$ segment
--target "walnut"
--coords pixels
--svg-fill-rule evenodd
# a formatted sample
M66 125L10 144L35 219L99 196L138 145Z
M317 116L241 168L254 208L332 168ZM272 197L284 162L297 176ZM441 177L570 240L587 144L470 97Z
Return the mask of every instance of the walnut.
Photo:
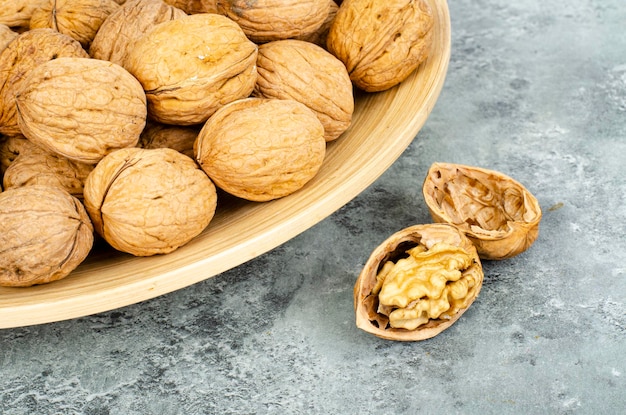
M0 133L9 136L22 134L17 124L17 116L15 104L15 95L21 87L29 73L41 64L60 57L87 57L87 54L78 41L51 29L33 29L18 35L0 54Z
M7 47L9 43L15 39L18 35L18 33L14 31L9 27L3 24L0 24L0 53Z
M172 252L188 242L203 231L207 227L215 212L217 199L216 189L211 181L192 159L172 149L165 148L157 149L128 148L115 151L101 160L87 178L84 191L85 205L97 232L115 249L137 256L148 256Z
M252 41L259 43L310 35L318 30L324 22L329 13L330 4L325 0L259 0L255 1L243 0L217 0L217 11L235 21Z
M88 49L90 44L101 25L108 16L120 7L114 0L45 0L33 13L30 22L30 29L39 28L51 28L67 35L79 41L84 48Z
M83 205L76 199L60 188L42 185L9 188L0 194L0 260L0 286L23 287L50 282L64 278L86 258L93 245L93 228Z
M495 260L509 258L527 250L537 238L542 214L538 201L522 184L499 172L482 168L449 163L432 163L423 185L424 198L434 220L451 224L459 228L475 245L481 258L488 260Z
M15 159L9 166L6 171L3 178L3 185L5 189L22 186L38 184L60 187L81 201L85 179L95 165L76 162L64 157L47 151L37 146L33 145L28 151L18 155Z
M354 100L352 84L346 69L342 62L321 47L305 41L290 39L270 42L259 46L257 65L258 76L253 95L266 98L291 99L301 102L315 112L325 129L325 141L335 140L350 126L354 109Z
M31 17L34 11L44 0L0 0L0 23L10 27L21 28L28 28Z
M327 36L334 19L339 8L338 4L332 0L328 0L329 4L329 11L326 18L320 27L316 31L298 36L295 36L294 39L302 40L310 42L315 44L326 49L327 40Z
M171 148L180 152L192 158L194 157L194 152L193 147L200 130L200 126L180 126L160 124L150 122L145 128L140 137L138 147L149 149L156 148Z
M326 146L323 127L313 112L303 104L293 100L249 98L233 102L219 109L206 123L201 130L194 147L197 161L217 186L229 193L241 198L254 201L267 201L288 195L300 189L316 175L324 159Z
M96 163L105 155L116 149L135 146L145 125L147 112L145 95L139 82L122 67L110 62L88 58L59 58L43 64L32 70L16 96L19 126L24 135L35 144L73 160L85 163Z
M182 10L187 14L208 13L217 13L217 0L163 0L167 3Z
M129 0L114 12L102 23L89 48L89 54L94 58L109 61L123 66L126 59L136 40L143 36L148 30L160 23L186 16L184 11L169 5L161 0Z
M408 77L427 57L432 41L433 14L426 0L407 1L403 0L378 1L372 0L347 0L342 2L327 36L327 48L345 64L355 85L365 91L372 92L386 90L398 84Z
M249 41L236 23L224 16L208 13L190 15L157 25L144 36L136 42L124 66L143 84L148 101L148 111L151 119L165 124L190 125L204 123L217 108L231 101L249 96L253 90L257 75L256 67L257 47L253 42Z
M455 323L477 298L483 284L483 270L477 251L470 240L454 226L446 224L429 224L411 226L393 234L373 251L357 280L354 289L354 300L357 326L367 332L385 339L404 341L424 340L435 336Z

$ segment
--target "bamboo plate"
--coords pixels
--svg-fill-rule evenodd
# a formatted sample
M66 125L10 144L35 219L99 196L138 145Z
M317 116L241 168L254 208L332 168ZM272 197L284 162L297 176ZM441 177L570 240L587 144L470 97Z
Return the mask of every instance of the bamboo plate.
M375 94L357 93L352 126L336 141L329 143L325 162L317 176L298 192L284 198L264 203L245 202L229 196L218 198L218 209L212 221L204 232L186 245L167 255L139 258L117 252L101 243L80 266L66 278L49 284L24 288L0 287L0 329L53 322L84 316L118 308L159 296L201 281L233 268L278 246L319 222L350 201L371 184L401 155L418 133L434 106L444 83L450 56L450 22L447 4L444 0L427 0L433 10L435 18L433 47L427 60L410 77L397 87Z

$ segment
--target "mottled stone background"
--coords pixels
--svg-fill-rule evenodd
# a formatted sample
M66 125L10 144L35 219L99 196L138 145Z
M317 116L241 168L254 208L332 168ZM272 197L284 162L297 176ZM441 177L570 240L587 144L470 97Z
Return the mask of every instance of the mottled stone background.
M452 54L446 83L431 117L407 151L375 184L329 218L284 245L237 268L193 286L141 304L71 321L0 331L0 412L4 415L33 414L420 414L617 414L626 411L626 167L626 5L623 0L449 0L452 25ZM457 323L436 338L418 343L398 343L378 339L355 328L352 306L352 287L366 257L375 246L396 230L417 223L431 222L421 195L421 185L429 165L438 160L497 169L523 182L538 198L544 213L539 238L530 250L510 260L484 263L486 278L480 297Z

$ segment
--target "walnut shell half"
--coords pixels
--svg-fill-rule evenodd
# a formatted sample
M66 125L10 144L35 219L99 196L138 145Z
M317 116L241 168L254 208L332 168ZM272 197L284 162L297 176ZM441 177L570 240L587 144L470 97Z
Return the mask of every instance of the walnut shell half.
M449 163L434 163L430 168L423 184L423 195L434 221L452 224L460 229L475 245L481 258L488 260L498 260L512 257L528 249L537 238L542 214L538 201L522 184L508 176L496 171L475 167Z
M426 224L412 226L397 232L389 237L372 252L354 286L354 302L357 327L383 339L403 341L417 341L432 338L454 324L476 299L481 289L483 281L483 272L481 263L475 248L470 240L454 226L446 224ZM392 272L388 270L395 266L400 267ZM400 314L393 325L396 313ZM390 297L392 302L383 304ZM388 282L389 288L382 285Z
M83 205L78 200L62 189L56 187L40 185L10 188L0 194L0 285L18 287L23 287L55 281L65 277L85 259L93 245L93 227Z

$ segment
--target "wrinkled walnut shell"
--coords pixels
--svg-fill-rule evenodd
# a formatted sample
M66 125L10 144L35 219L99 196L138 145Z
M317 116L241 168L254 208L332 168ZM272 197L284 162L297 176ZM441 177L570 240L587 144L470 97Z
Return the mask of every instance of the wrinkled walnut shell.
M17 158L19 154L28 152L32 149L37 149L38 147L27 139L22 135L15 135L17 136L5 137L0 137L0 175L1 177L13 161Z
M353 87L349 76L343 63L324 49L312 43L300 40L290 39L266 43L259 46L257 62L258 77L253 95L266 98L292 99L302 103L315 112L324 127L326 142L337 139L350 126L354 109Z
M229 193L244 199L262 202L286 196L300 189L317 174L324 160L326 148L323 126L314 113L303 104L293 100L254 98L248 98L233 102L219 109L205 124L199 134L194 147L197 161L217 186Z
M151 119L165 124L184 125L202 124L222 105L251 95L257 76L256 66L257 46L247 38L239 26L224 16L208 13L190 15L157 25L136 42L124 66L142 83L148 100L148 111Z
M164 2L179 9L183 10L186 14L210 13L217 13L217 0L164 0Z
M51 282L65 277L85 259L93 245L93 229L89 218L82 204L76 199L60 188L41 185L10 188L0 194L0 260L0 285L18 287L23 287Z
M7 26L3 24L0 24L0 54L8 45L8 44L18 36L18 33L12 30Z
M408 1L404 0L345 0L340 7L330 28L327 38L327 49L344 63L354 84L364 91L373 92L389 89L403 81L427 58L432 42L432 29L434 21L432 11L425 0Z
M309 35L317 31L323 24L330 11L330 4L325 0L218 0L217 5L218 13L225 15L237 23L251 40L256 43L261 43Z
M542 214L538 201L523 185L510 177L496 171L475 167L449 163L434 163L430 168L423 184L423 195L434 221L452 224L461 230L474 243L481 258L487 260L498 260L513 257L528 249L537 238Z
M18 125L15 97L27 78L30 71L42 64L61 57L89 57L79 42L68 36L51 29L44 29L29 30L17 36L0 54L0 134L4 134L9 136L22 134Z
M10 27L23 28L29 28L29 23L33 13L43 0L0 0L0 23Z
M157 149L128 148L115 151L101 160L87 178L84 190L84 202L96 231L115 249L137 256L148 256L172 252L188 242L203 231L212 219L216 208L217 196L215 187L209 178L192 159L172 149L165 148Z
M89 48L89 54L94 58L109 61L124 66L126 60L136 41L155 25L178 18L186 16L185 12L160 0L129 0L115 11L102 23Z
M201 127L199 126L184 126L170 125L150 122L145 128L140 137L138 147L149 149L160 148L170 148L178 151L194 159L194 152L193 147Z
M470 240L456 228L447 224L427 224L412 226L397 232L389 237L372 252L357 280L354 289L354 302L357 327L369 333L384 339L402 341L417 341L432 338L454 324L476 299L482 286L483 278L483 272L481 263L475 248ZM388 319L377 311L378 303L376 296L372 295L372 290L377 284L377 274L384 263L389 260L395 261L405 255L406 250L419 244L425 245L429 249L435 244L441 242L463 248L474 260L473 265L463 271L463 275L471 272L473 280L479 281L468 294L468 306L459 310L449 319L430 319L427 323L412 330L388 327Z
M34 143L50 151L79 162L95 164L107 154L117 149L135 146L145 126L147 113L145 94L139 82L121 66L105 61L88 58L69 58L65 57L49 61L33 69L16 96L16 106L18 110L18 124L23 134Z

